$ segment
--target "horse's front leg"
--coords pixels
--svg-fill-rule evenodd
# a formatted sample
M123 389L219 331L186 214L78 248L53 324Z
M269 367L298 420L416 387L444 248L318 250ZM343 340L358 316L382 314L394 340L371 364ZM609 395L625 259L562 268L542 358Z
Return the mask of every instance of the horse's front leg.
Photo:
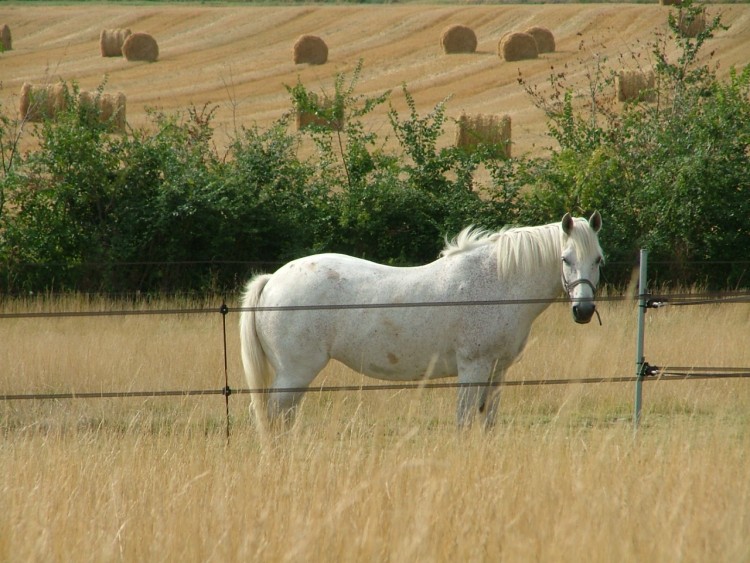
M476 360L459 362L459 373L458 377L460 385L458 393L457 412L456 412L458 428L467 428L471 425L475 416L480 413L485 415L485 427L491 427L495 420L500 396L499 389L488 384L498 377L502 378L503 371L496 371L497 360Z

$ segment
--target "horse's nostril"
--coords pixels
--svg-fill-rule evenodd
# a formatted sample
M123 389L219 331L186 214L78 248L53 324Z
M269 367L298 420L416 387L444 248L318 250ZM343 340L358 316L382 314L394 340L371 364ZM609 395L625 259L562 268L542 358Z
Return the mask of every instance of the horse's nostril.
M588 323L591 319L594 313L596 307L594 303L585 303L583 304L577 304L572 307L573 316L575 321L582 324Z

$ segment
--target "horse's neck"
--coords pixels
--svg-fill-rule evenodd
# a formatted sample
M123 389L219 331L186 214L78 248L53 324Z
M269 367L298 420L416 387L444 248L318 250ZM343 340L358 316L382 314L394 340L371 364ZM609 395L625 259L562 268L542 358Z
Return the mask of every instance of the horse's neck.
M556 263L554 266L548 265L535 271L535 273L527 273L517 272L513 274L515 281L514 285L517 289L517 293L523 297L520 298L543 299L551 299L557 297L561 290L560 272L559 267Z
M507 289L513 294L512 298L527 299L550 299L558 297L561 291L561 265L557 255L548 257L537 264L532 265L529 272L522 267L516 268L510 268L506 271L498 270L498 275L506 281ZM494 266L497 270L497 257L495 253Z
M531 268L531 272L524 272L523 268L499 269L497 251L493 244L485 247L469 251L460 257L456 256L452 260L461 259L461 265L459 266L460 276L464 281L468 281L474 287L472 293L476 299L500 300L529 299L551 299L557 297L561 291L561 266L556 258L553 263L550 259L539 266L535 265ZM474 278L470 281L466 279L467 275Z

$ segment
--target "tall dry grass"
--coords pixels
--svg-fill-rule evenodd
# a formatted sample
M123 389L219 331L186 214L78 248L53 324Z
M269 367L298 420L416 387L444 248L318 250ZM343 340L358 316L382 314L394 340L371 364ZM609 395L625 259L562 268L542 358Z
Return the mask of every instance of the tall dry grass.
M499 426L487 434L477 427L458 434L454 424L455 390L312 393L303 404L295 424L263 448L249 421L246 395L231 396L232 435L225 441L223 396L0 402L0 560L328 561L333 560L422 561L580 561L747 561L750 556L750 385L747 380L645 383L643 425L636 435L631 425L632 383L504 388ZM218 388L223 386L222 315L209 313L153 316L0 319L0 393L71 391ZM604 325L576 326L564 305L553 305L535 324L527 350L507 379L524 379L630 375L634 372L635 308L631 301L600 304ZM750 304L651 310L647 316L646 358L655 365L749 366ZM57 301L5 302L3 311L113 309L131 305L68 298ZM230 386L242 388L235 313L227 318ZM339 365L331 365L315 383L369 383ZM138 307L173 309L205 303L160 302Z

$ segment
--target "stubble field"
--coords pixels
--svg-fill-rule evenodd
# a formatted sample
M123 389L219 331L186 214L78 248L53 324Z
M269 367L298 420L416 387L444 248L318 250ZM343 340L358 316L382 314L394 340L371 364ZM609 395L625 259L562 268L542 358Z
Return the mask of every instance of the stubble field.
M511 115L514 154L538 151L549 145L543 112L533 107L517 80L520 74L531 85L544 88L551 73L565 72L572 86L584 92L596 63L610 69L650 69L651 43L667 30L669 7L643 4L457 5L295 6L277 7L167 5L129 6L85 4L59 6L13 3L0 6L0 22L9 24L13 35L13 50L0 55L0 101L6 109L17 111L22 83L77 82L82 90L93 90L106 79L106 91L121 91L126 95L128 125L138 128L148 124L146 108L157 108L170 113L190 107L215 106L216 143L221 146L242 127L268 126L292 108L285 85L292 86L299 80L314 92L331 95L335 73L350 73L361 59L365 68L355 93L373 96L392 90L391 104L399 111L406 111L401 85L406 84L422 114L448 97L447 116L456 119L462 112ZM747 46L750 42L750 5L709 5L708 16L721 15L731 29L719 32L703 55L720 65L720 75L747 63ZM149 33L158 41L160 55L156 64L100 57L99 36L103 28L128 28ZM555 35L556 50L535 60L507 63L497 56L497 43L506 32L524 30L532 26L546 27ZM444 27L461 23L475 31L479 43L475 54L444 55L438 42ZM329 57L326 65L294 65L291 47L301 34L319 35L328 45ZM383 137L388 132L387 107L369 116L366 125ZM452 142L453 130L448 130L443 141Z

